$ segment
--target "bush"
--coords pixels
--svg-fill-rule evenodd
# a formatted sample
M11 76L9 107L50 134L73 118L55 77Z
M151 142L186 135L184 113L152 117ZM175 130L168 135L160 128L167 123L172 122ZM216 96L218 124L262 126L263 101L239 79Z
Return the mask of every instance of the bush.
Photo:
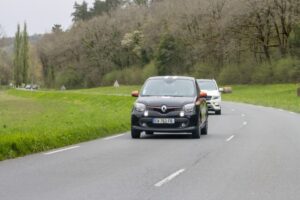
M274 68L274 81L278 83L280 83L289 82L290 80L289 74L292 66L293 64L293 60L289 58L285 59L282 59L275 63Z
M207 64L203 63L197 63L192 69L191 73L190 71L191 76L193 76L197 78L216 78L218 75L215 69L211 66Z
M241 83L242 78L243 79L240 69L237 65L230 65L232 66L227 66L222 69L219 75L219 77L218 79L221 84L237 84Z
M294 62L292 66L291 65L291 70L289 70L289 77L291 82L296 82L300 83L300 60L294 60Z
M296 59L289 57L277 61L274 65L273 70L274 78L272 82L280 83L295 82L299 82L300 80L300 61Z
M143 81L143 71L141 68L135 67L131 67L133 68L129 68L122 70L115 70L111 72L106 74L103 78L102 83L104 85L113 85L116 80L118 80L119 84L128 85L137 85L142 83Z
M67 87L68 88L76 88L84 86L82 85L83 81L83 77L75 70L71 68L67 68L67 69L59 73L56 78L55 82L57 87L59 88L63 85Z
M113 85L116 80L118 80L119 84L128 85L138 85L142 84L145 80L152 76L156 76L158 72L156 67L154 63L152 62L151 62L143 68L137 67L132 67L121 70L115 70L106 74L103 78L102 83L102 85L110 86Z
M152 76L156 76L158 73L157 69L154 63L152 62L150 63L143 68L143 81L147 80L148 78Z
M115 71L110 72L105 75L104 76L102 82L102 84L107 86L110 85L110 86L113 85L116 80L120 81L120 77L121 77L120 71L114 70Z
M273 76L273 70L271 65L267 63L262 63L264 64L259 65L254 68L254 71L252 75L251 82L254 83L258 83L265 84L270 83L274 81Z
M283 82L300 82L300 60L291 58L285 58L287 59L283 59L278 62L275 69L275 74L280 74L276 71L280 69L282 74L281 75ZM286 76L285 80L282 76L284 75Z

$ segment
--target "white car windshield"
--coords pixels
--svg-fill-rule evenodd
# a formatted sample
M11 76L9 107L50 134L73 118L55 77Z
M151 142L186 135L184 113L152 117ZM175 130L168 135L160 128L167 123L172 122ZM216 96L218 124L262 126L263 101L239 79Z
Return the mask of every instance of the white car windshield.
M197 81L199 86L201 90L205 90L209 91L218 90L217 86L214 81L204 81L200 80L202 81Z

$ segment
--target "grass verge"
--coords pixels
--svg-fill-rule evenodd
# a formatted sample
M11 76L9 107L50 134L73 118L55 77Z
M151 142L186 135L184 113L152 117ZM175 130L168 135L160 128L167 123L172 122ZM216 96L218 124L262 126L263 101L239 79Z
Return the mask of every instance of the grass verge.
M140 88L133 86L128 87L112 88L102 88L87 90L78 90L61 92L59 91L40 91L36 92L15 90L0 91L0 160L18 157L28 154L47 150L85 141L129 130L130 126L130 111L134 99L129 96L114 96L110 94L122 94L126 95L130 94L131 90Z
M296 84L277 84L273 85L245 85L233 86L233 94L223 94L222 96L223 100L228 101L242 102L247 103L259 105L279 108L300 113L300 97L297 96L297 88L300 86Z

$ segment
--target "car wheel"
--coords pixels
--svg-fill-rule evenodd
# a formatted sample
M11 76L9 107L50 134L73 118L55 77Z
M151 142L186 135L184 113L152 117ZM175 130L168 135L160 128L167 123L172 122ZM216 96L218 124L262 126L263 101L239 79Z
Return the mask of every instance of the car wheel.
M221 115L221 110L218 110L216 111L215 112L216 115Z
M201 130L201 135L207 135L208 131L208 121L206 121L205 125Z
M192 132L192 138L199 139L201 134L200 131L201 133L200 126L198 126L198 128Z
M133 129L132 128L131 133L132 138L136 139L140 138L141 132Z
M148 135L153 135L154 132L152 131L146 131L145 134Z

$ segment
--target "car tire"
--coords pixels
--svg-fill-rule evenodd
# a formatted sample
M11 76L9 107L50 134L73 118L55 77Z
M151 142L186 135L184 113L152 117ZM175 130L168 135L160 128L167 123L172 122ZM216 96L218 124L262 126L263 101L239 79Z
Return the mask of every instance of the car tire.
M145 134L148 135L153 135L155 133L152 131L146 131Z
M133 129L131 129L131 135L133 139L137 139L140 138L141 132L137 130Z
M192 132L192 138L197 139L199 139L201 134L200 126L198 126L198 128Z
M201 130L201 135L207 135L208 131L208 121L206 121L205 125Z
M218 110L216 111L215 112L216 115L221 115L221 110Z

